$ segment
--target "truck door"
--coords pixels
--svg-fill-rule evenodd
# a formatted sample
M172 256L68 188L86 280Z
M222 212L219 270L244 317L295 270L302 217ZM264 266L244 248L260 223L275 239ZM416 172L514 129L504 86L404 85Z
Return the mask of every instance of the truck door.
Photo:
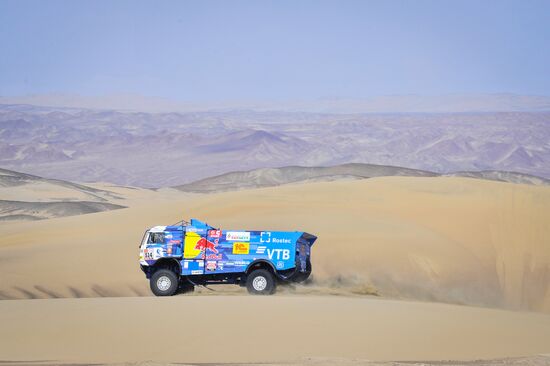
M205 266L205 255L204 249L206 246L206 233L202 234L201 233L187 230L184 239L184 246L183 259L181 264L182 270L182 275L200 275L204 274Z
M222 231L218 229L209 229L207 235L204 250L205 268L205 274L212 273L220 272L223 268L221 248L219 244L220 239Z

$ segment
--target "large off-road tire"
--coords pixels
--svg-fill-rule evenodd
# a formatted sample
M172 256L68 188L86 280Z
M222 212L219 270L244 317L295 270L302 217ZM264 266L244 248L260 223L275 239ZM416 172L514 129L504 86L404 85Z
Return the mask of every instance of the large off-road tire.
M177 275L173 271L165 269L160 269L153 273L150 280L150 287L153 293L157 296L170 296L174 295L177 291L179 287L179 279Z
M270 295L275 293L276 287L276 282L274 277L272 273L266 270L262 269L258 269L253 271L247 276L246 285L247 289L250 294L257 295Z

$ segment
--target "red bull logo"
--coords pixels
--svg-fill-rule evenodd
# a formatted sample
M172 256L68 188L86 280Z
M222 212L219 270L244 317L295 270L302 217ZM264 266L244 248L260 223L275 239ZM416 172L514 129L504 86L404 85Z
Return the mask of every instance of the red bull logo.
M208 250L212 252L217 254L218 250L216 249L217 243L209 242L206 238L202 238L196 242L198 243L196 244L194 249L197 250L204 251Z

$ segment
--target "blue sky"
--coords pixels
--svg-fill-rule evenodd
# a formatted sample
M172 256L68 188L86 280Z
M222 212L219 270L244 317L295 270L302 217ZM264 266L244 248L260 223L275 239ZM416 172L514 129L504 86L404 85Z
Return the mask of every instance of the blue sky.
M57 93L96 95L130 93L186 100L277 100L328 97L365 97L381 95L419 94L426 95L510 92L519 94L550 95L550 1L490 1L486 0L434 1L60 1L0 1L0 96Z

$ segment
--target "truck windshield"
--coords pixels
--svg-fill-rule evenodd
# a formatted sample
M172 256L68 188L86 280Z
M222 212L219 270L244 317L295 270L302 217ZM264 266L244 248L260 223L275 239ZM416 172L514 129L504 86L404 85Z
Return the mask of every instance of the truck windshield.
M164 233L160 232L162 233L150 233L148 243L159 244L165 243L164 242Z

